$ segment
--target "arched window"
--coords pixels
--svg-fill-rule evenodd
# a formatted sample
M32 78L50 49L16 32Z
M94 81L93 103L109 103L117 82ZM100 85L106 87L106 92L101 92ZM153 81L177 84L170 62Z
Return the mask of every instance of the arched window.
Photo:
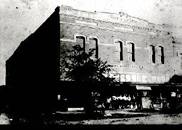
M159 51L160 49L159 55L161 63L164 64L164 47L160 46L159 47Z
M135 61L135 44L131 42L128 43L129 46L128 51L129 57L134 63Z
M89 49L95 49L93 55L95 58L98 58L98 39L96 38L90 38L89 41Z
M85 51L85 37L81 36L76 36L76 44L80 45Z
M116 43L115 41L116 49L118 52L118 54L120 58L119 58L121 62L123 59L123 43L121 41L117 41Z
M150 60L151 58L152 63L155 63L156 62L155 55L155 46L151 45L150 46L150 50L151 56Z

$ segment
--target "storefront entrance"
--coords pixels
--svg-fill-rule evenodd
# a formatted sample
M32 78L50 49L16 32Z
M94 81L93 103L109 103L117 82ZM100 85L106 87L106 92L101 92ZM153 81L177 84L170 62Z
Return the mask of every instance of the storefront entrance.
M151 93L151 87L149 86L140 85L136 85L137 93L137 98L140 100L137 100L137 105L138 109L151 109L152 108Z

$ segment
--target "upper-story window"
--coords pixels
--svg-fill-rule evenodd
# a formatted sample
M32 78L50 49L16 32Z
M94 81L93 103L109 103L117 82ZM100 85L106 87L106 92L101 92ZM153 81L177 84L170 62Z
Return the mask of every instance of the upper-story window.
M159 45L159 50L160 52L159 53L160 61L163 65L164 63L164 47L160 46Z
M83 36L76 36L76 44L80 45L85 51L85 37Z
M129 47L128 50L129 57L134 63L135 61L135 44L131 42L128 42Z
M155 63L156 62L155 55L155 46L151 45L150 46L151 58L152 63Z
M182 70L182 54L182 53L179 53L180 60L180 64L181 66L180 66Z
M89 49L94 49L93 56L96 58L98 58L98 39L96 38L90 38L89 41Z
M115 41L116 49L119 53L118 52L119 56L120 61L124 60L123 59L123 43L121 41L117 41L116 43Z

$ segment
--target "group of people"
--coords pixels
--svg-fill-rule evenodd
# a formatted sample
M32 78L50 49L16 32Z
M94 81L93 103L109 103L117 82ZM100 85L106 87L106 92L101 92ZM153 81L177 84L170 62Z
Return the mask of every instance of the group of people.
M118 96L113 96L109 98L107 98L105 105L106 109L119 109L130 108L134 108L135 104L135 96L132 96L132 97L129 95L122 95Z

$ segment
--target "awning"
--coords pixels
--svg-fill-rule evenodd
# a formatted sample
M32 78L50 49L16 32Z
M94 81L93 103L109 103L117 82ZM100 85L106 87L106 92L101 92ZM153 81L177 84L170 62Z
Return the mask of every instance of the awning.
M150 86L138 85L136 85L136 89L139 90L152 90Z

